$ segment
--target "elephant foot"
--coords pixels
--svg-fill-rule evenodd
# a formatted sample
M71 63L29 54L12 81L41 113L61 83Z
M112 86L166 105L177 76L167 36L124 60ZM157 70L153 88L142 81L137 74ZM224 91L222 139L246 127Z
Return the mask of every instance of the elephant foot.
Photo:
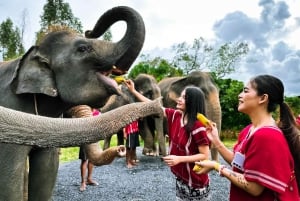
M154 152L154 151L150 149L144 148L142 154L148 156L157 156L156 152Z

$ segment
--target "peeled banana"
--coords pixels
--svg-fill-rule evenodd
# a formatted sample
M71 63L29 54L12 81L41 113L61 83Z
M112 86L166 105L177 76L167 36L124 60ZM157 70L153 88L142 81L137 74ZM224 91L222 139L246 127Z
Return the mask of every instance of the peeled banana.
M117 83L118 84L119 84L123 83L126 79L122 76L115 76L114 79Z
M207 119L203 114L199 113L197 113L197 118L203 125L207 127L208 126L210 125L210 120Z

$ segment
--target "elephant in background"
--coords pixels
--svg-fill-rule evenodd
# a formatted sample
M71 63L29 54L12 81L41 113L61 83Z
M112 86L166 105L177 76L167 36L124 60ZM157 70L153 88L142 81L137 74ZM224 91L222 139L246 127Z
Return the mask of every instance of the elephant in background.
M21 58L0 63L0 105L12 109L38 115L50 117L58 117L65 111L73 106L85 104L95 108L102 107L111 95L118 93L116 82L107 76L112 73L117 75L126 73L138 55L143 45L145 37L145 29L143 20L139 13L129 7L121 6L110 9L99 18L93 30L86 32L84 37L69 31L57 31L47 34L39 44L30 48ZM52 192L55 184L58 168L58 150L52 146L44 148L34 145L19 145L7 143L0 143L0 171L2 175L0 179L0 200L22 200L25 165L27 156L29 157L28 201L41 200L46 201L51 200ZM120 41L116 42L103 41L97 39L113 24L118 21L125 21L127 25L126 33ZM54 135L56 133L48 133L48 135ZM60 133L59 129L54 131Z
M166 145L165 138L163 130L163 117L152 116L148 116L139 120L139 124L140 134L144 142L143 155L157 155L159 154L165 156L166 154ZM146 74L139 74L133 81L135 84L135 89L148 98L152 100L159 98L161 95L160 90L156 81L154 77L150 75ZM102 112L106 112L126 104L136 102L136 98L129 92L127 86L120 85L121 91L120 95L115 95L111 96L106 105L100 109ZM118 138L118 145L124 144L123 131L119 131L117 134ZM103 150L107 149L110 145L111 136L104 140L104 145ZM158 141L159 150L158 151L155 141Z
M143 155L160 155L165 156L167 155L166 150L166 144L163 126L163 117L154 117L149 116L144 118L139 122L140 134L144 142ZM161 91L156 80L153 76L146 74L139 74L133 81L135 85L137 91L142 94L146 97L151 100L157 99L157 98L161 97ZM157 150L157 145L156 147L155 142L157 137L158 146L159 150Z
M221 107L219 97L219 91L212 78L210 74L206 72L194 71L188 75L184 77L176 77L166 78L162 80L158 83L159 88L161 89L161 93L163 97L163 106L165 107L176 108L176 99L180 96L181 92L186 86L193 85L200 88L204 92L206 100L206 110L208 119L209 119L216 123L219 131L221 131L221 120L222 116L221 111ZM218 153L215 147L211 147L211 158L214 160L218 160Z

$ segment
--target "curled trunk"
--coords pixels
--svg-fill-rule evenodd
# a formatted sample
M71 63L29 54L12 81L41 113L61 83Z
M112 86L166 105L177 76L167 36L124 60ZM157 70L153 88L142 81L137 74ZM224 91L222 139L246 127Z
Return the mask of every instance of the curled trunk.
M162 108L159 100L154 100L156 101L135 103L129 104L95 117L77 118L67 119L43 117L30 114L2 107L0 107L0 142L14 144L26 145L42 147L69 147L92 143L102 140L106 137L110 136L133 121L140 118L151 115L162 115Z
M126 32L124 36L120 41L116 43L116 51L115 55L120 55L115 64L115 68L112 73L117 75L124 74L128 71L130 67L137 57L141 50L143 46L145 38L145 27L144 22L140 14L133 9L129 7L125 6L119 6L111 9L104 13L99 19L92 30L85 31L85 36L88 38L97 38L104 34L107 29L113 24L118 21L125 21L127 25Z

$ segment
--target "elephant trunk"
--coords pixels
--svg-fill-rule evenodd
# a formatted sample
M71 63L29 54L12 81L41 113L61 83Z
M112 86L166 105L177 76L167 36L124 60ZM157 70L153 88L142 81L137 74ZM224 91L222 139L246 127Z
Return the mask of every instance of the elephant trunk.
M52 118L34 115L2 107L0 107L0 142L14 144L27 145L41 147L66 147L79 146L83 144L88 144L96 142L112 135L128 124L137 119L151 115L162 115L163 110L159 99L155 100L156 101L134 103L123 106L98 116L82 118L63 119L57 118Z
M126 32L124 36L116 45L115 51L116 51L114 55L119 56L117 60L114 65L117 68L113 69L112 74L119 75L124 74L128 71L132 64L135 60L140 52L143 46L145 38L145 27L144 22L140 14L133 9L129 7L124 6L120 6L111 9L104 13L99 19L93 29L94 30L89 30L84 33L87 38L97 38L104 34L107 29L114 23L122 20L127 23L127 27Z

